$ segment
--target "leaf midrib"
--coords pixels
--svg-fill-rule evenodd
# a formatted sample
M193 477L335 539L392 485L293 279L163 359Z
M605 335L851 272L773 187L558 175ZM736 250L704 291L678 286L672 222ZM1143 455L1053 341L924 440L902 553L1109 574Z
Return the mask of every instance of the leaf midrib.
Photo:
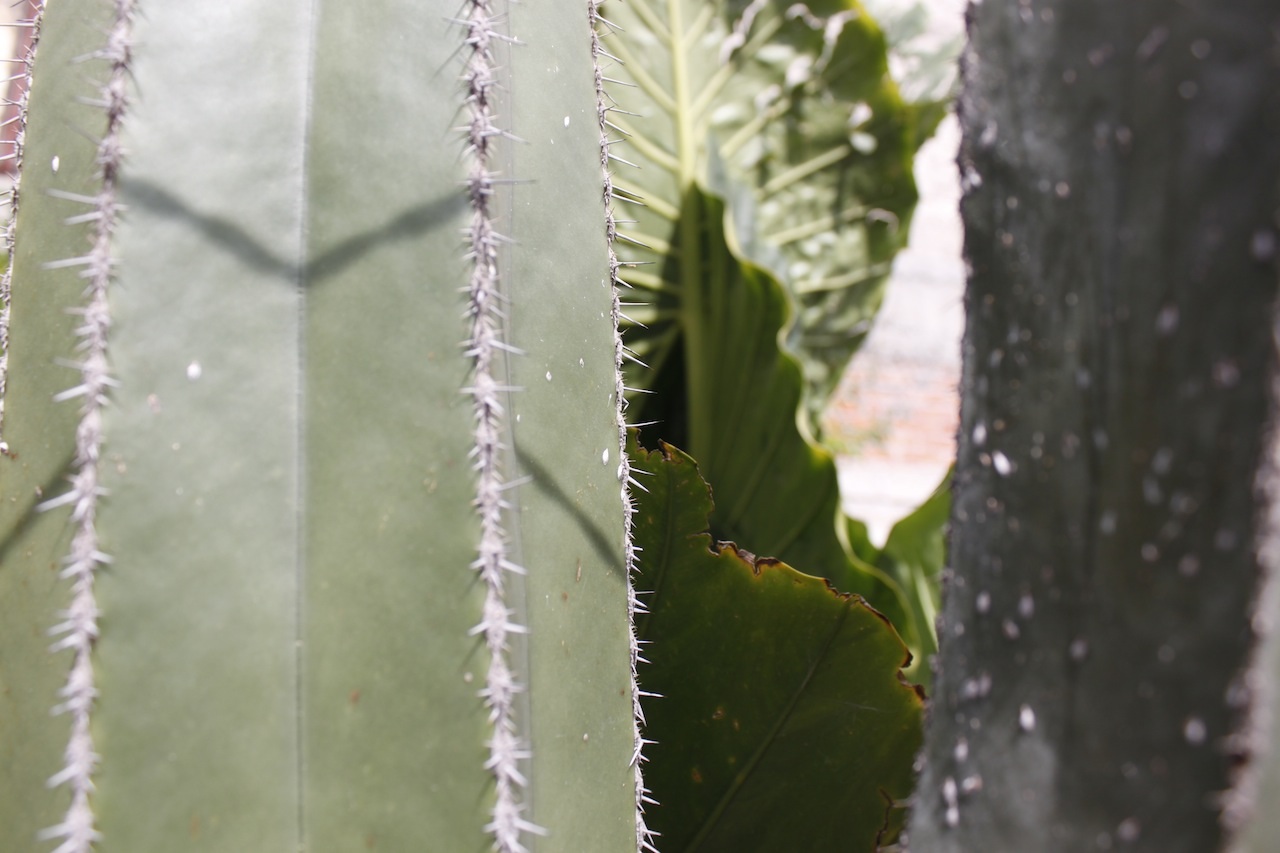
M791 717L813 680L818 669L826 658L840 633L852 607L851 600L846 600L832 630L787 704L780 712L774 724L724 793L698 832L685 849L685 853L694 853L710 834L761 761Z

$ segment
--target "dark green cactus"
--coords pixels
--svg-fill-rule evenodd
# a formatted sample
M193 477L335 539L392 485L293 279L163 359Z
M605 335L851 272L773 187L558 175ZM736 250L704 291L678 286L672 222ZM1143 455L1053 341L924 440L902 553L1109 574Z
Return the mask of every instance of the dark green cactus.
M940 663L910 841L916 851L1031 850L1209 851L1224 844L1223 805L1250 806L1269 822L1246 834L1245 850L1275 850L1274 802L1233 787L1236 767L1273 732L1274 687L1255 692L1256 738L1238 736L1251 686L1275 685L1274 636L1252 674L1245 669L1256 632L1274 621L1274 591L1257 605L1258 577L1275 573L1276 259L1280 169L1276 7L1260 0L1230 0L1206 12L1177 4L1050 1L1033 4L988 2L970 7L971 45L964 64L962 173L969 279L960 447L953 495L952 580L942 609Z

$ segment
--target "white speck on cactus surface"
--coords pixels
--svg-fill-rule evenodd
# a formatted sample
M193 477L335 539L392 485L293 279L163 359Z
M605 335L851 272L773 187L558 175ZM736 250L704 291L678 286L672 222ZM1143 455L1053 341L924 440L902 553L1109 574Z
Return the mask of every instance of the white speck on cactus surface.
M1196 716L1191 716L1186 719L1183 726L1183 734L1186 741L1193 746L1198 746L1205 742L1207 735L1207 729L1206 725L1202 719Z
M566 115L563 120L563 126L567 129L570 125L571 121L570 116Z
M942 788L942 795L945 808L945 814L944 819L947 826L953 828L958 826L960 816L958 804L958 792L956 783L952 777L945 777Z
M1122 842L1129 843L1137 841L1141 832L1141 824L1135 817L1128 817L1117 826L1116 835Z
M545 376L546 381L551 382L553 377L551 371L546 371Z
M1018 615L1025 620L1033 617L1035 609L1034 598L1029 592L1020 597L1018 604Z
M1077 663L1083 662L1088 655L1089 648L1087 640L1078 636L1070 642L1068 649L1068 653L1071 660Z
M605 448L602 453L601 460L602 464L607 466L609 462L610 452L608 448Z
M1034 711L1028 704L1024 704L1019 708L1018 724L1021 731L1028 733L1034 731L1036 724L1036 716Z
M992 453L992 461L997 474L1003 477L1008 476L1016 469L1016 465L1002 452L997 450Z
M193 361L186 367L186 372L187 378L191 381L195 381L201 378L202 374L202 365L197 361Z
M58 173L60 166L60 158L58 155L54 155L51 160L50 166L53 173Z
M979 615L984 615L990 610L991 598L989 592L982 591L977 594L975 601L975 609Z

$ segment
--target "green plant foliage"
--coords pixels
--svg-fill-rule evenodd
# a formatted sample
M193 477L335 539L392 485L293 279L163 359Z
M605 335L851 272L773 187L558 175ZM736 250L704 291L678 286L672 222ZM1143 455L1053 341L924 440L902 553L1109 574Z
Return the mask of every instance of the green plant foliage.
M649 651L650 664L642 668L641 687L660 696L646 701L647 737L657 742L647 750L646 780L661 806L651 814L664 851L869 850L893 837L903 815L895 805L911 791L911 762L920 740L921 696L901 678L900 667L911 657L886 621L857 597L835 592L828 584L772 559L757 558L726 542L714 543L706 528L712 500L692 458L668 445L650 453L637 446L633 431L629 453L647 489L637 494L636 543L642 550L638 589L647 592L648 613L637 620L640 639L660 638Z
M863 595L899 625L908 615L887 575L854 558L839 534L840 498L834 461L830 453L809 439L797 414L803 392L799 365L777 344L788 320L788 297L769 270L742 259L727 240L724 202L694 186L686 195L681 214L682 227L675 251L704 259L702 274L686 293L687 301L698 305L699 328L684 342L684 359L710 380L705 394L683 397L680 377L668 373L655 380L654 397L689 405L690 450L718 497L710 528L716 537L736 541L758 553L771 554L832 581L838 589ZM671 419L662 424L664 436Z
M680 235L700 227L682 216L683 196L695 181L733 199L739 240L747 258L774 271L798 307L787 343L800 358L812 407L819 408L867 331L881 298L890 260L903 243L916 195L911 169L912 154L935 120L904 105L887 71L884 37L856 0L824 0L806 5L779 0L629 0L606 3L605 14L623 30L606 44L624 64L608 70L621 84L608 89L621 111L611 119L626 136L625 157L641 168L619 172L614 184L624 197L644 200L622 235L633 243L623 259L652 265L624 273L645 305L633 315L644 327L630 329L629 344L655 370L680 360L680 343L698 337L698 307L688 295L707 260L675 247ZM691 395L696 396L713 380L687 365ZM636 387L650 387L644 371L638 369L628 380Z
M894 580L903 593L910 615L903 623L904 639L917 655L908 673L912 680L927 688L930 680L929 660L937 652L936 619L941 604L940 577L946 558L945 533L951 506L950 492L951 476L949 471L943 481L923 504L893 526L883 548L870 561Z

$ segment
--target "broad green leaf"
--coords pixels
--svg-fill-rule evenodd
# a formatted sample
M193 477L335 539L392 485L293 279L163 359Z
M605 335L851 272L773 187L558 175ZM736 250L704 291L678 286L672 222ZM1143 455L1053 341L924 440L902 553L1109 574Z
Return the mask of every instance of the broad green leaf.
M911 679L928 688L930 672L929 661L937 650L936 617L941 606L940 577L946 558L945 530L949 519L951 471L924 503L893 526L883 548L872 561L896 582L903 593L910 615L902 627L904 639L917 655L912 667L908 671Z
M899 668L911 657L886 621L857 597L837 593L826 583L772 559L757 558L726 542L714 543L706 525L713 501L691 457L668 445L649 453L638 446L633 435L629 453L647 489L637 493L636 542L642 550L638 589L648 591L649 612L637 621L640 638L654 640L641 673L642 688L660 695L645 702L647 747L646 781L661 806L650 813L665 853L688 851L871 851L892 838L903 817L895 806L912 788L912 761L921 737L921 695L904 681Z
M661 423L649 432L665 440L684 440L718 498L710 527L717 538L733 540L756 553L770 554L832 581L840 590L862 594L899 625L907 616L893 583L880 571L853 557L840 528L840 498L834 458L810 439L798 414L803 383L798 362L777 343L788 323L789 307L785 293L769 270L741 259L726 240L724 203L696 187L689 191L682 206L681 221L698 227L683 229L677 251L705 258L706 268L686 300L698 313L681 353L682 360L694 365L688 374L706 378L706 388L686 392L679 363L665 365L653 381L655 403L687 407L687 412L653 409ZM686 417L690 427L687 436L678 429Z
M878 308L890 260L903 243L916 195L910 160L922 137L919 114L904 105L887 70L884 36L856 0L823 0L805 5L779 0L610 0L605 12L622 30L606 44L621 62L607 73L618 82L607 90L620 108L610 118L624 137L613 153L640 168L618 168L614 184L621 197L643 201L643 205L625 205L636 221L621 230L630 247L623 260L647 265L623 273L644 303L632 313L640 325L630 331L629 344L643 361L657 368L677 356L682 336L696 336L697 310L685 304L708 259L675 248L681 232L698 226L680 219L684 194L695 181L730 197L739 186L750 205L734 203L739 236L748 258L773 270L797 304L798 320L787 341L801 359L815 406L831 390ZM636 371L631 384L649 387L643 371Z

